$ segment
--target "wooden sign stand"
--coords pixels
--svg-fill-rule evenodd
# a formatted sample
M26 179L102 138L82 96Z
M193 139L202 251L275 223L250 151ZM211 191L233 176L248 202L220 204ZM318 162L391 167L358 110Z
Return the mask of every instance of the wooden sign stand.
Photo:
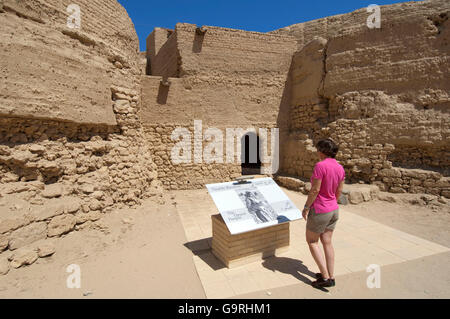
M229 268L231 268L263 259L288 250L290 242L290 236L289 227L290 223L284 223L236 235L232 235L229 231L222 217L218 214L212 216L212 231L213 235L212 242L212 253Z

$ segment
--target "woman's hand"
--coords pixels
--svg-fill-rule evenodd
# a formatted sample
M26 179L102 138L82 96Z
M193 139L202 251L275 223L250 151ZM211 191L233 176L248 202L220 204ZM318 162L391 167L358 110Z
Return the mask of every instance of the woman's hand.
M305 221L307 220L307 217L310 210L310 208L304 208L303 213L302 211L302 216Z

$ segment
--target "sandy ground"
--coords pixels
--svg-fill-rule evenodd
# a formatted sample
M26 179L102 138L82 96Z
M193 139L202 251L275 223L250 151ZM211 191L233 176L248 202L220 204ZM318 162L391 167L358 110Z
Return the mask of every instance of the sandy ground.
M345 209L351 212L397 229L423 238L445 246L450 247L450 213L448 206L436 211L434 211L428 207L423 207L401 203L392 203L381 201L374 201L372 202L367 202L357 205L346 205Z
M11 270L6 276L0 276L0 298L206 298L192 259L192 252L183 245L187 242L176 208L173 204L173 193L166 193L165 205L159 205L149 201L137 209L116 210L91 227L71 233L56 241L57 252L51 257L39 260L33 265ZM357 274L345 275L337 278L338 286L326 292L318 290L313 291L303 283L239 296L243 298L443 298L450 298L450 269L447 267L450 261L450 253L443 253L399 264L382 267L382 289L368 289L366 285L367 273L363 272ZM390 202L374 201L357 205L347 205L346 210L409 233L446 246L450 246L450 214L445 211L434 212L429 208ZM66 271L69 264L78 264L81 270L81 289L67 289L66 281L69 275Z
M5 276L0 276L0 298L205 298L204 292L193 263L191 251L182 245L187 241L176 211L168 198L164 207L148 201L139 208L116 211L106 216L91 228L73 232L56 241L56 253L50 258L40 259L33 265L12 270ZM78 264L81 270L81 289L68 289L66 283L70 273L66 273L67 265Z

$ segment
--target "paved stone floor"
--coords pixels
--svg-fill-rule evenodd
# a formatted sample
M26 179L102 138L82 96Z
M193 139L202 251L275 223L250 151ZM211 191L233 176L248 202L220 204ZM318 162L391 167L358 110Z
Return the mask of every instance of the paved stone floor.
M305 220L291 222L290 232L291 242L289 250L276 256L231 269L226 268L211 252L212 228L210 216L219 213L206 189L194 191L179 191L173 192L181 221L183 225L188 242L184 245L193 252L193 259L207 298L227 298L259 291L297 284L308 285L313 278L314 273L318 271L304 238L305 228ZM345 206L341 206L340 219L334 235L334 244L336 251L336 263L335 276L339 276L364 271L372 264L383 266L395 264L450 251L450 248L434 243L345 211ZM283 189L298 208L303 207L307 197L299 193Z

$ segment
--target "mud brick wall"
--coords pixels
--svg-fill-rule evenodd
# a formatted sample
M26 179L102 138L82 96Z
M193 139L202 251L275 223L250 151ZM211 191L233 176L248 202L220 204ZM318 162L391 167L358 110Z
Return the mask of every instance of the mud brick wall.
M407 3L381 7L382 29L368 29L365 24L368 15L364 8L349 14L331 17L284 28L273 32L298 37L299 51L294 54L290 71L290 104L286 112L289 119L287 127L283 132L286 147L282 147L282 173L310 178L312 166L317 159L313 145L321 138L330 137L340 144L341 151L337 157L346 170L349 181L356 182L377 183L384 189L395 192L416 192L420 191L448 197L447 185L450 123L448 108L450 104L449 59L448 42L450 35L448 24L449 5L447 1ZM391 169L401 172L409 170L415 174L423 169L429 171L430 176L412 181L408 173L396 174L394 181L380 173ZM429 74L424 69L433 71Z
M1 0L0 22L2 26L0 34L0 92L0 246L0 252L6 249L15 250L42 239L59 236L88 225L113 209L138 205L147 197L159 198L162 191L138 115L141 105L139 50L138 39L133 25L124 8L117 1L78 1L81 11L81 29L67 28L67 7L73 1L20 1Z
M242 171L240 163L229 164L186 164L174 166L169 160L171 150L175 142L169 138L175 127L187 127L192 133L194 120L201 120L205 128L218 128L222 130L225 139L226 128L241 128L245 130L249 128L273 128L278 126L280 109L286 104L287 98L286 82L292 55L296 47L296 39L288 36L268 34L207 26L205 35L198 35L196 25L179 23L168 39L166 30L155 29L148 39L149 44L155 43L154 48L149 47L147 52L152 66L152 76L142 76L142 109L139 115L145 130L155 162L158 166L158 175L165 188L174 189L203 188L205 183L228 181L240 175ZM168 58L177 55L178 73L158 71L166 67L167 63L158 58L159 52L171 50L164 55ZM159 81L168 74L170 86L163 86ZM224 139L224 163L226 150Z
M221 131L223 135L223 155L221 158L222 163L214 162L209 164L204 155L200 158L202 162L198 164L195 159L194 143L198 142L202 143L202 151L204 152L212 140L203 140L206 130L213 127L205 126L202 127L202 136L196 140L194 133L194 125L172 124L156 124L152 125L144 125L146 137L149 142L151 155L157 167L158 180L160 181L165 189L193 189L204 188L206 184L231 181L242 175L242 168L237 154L233 163L227 163L227 138L231 141L232 136L226 136L226 127L214 127ZM191 149L191 161L188 163L175 163L172 159L172 150L179 140L173 140L171 137L176 128L183 128L189 131L191 135L191 139L189 144ZM257 135L260 128L264 128L269 132L271 128L269 124L260 123L253 126ZM261 173L268 172L271 170L270 164L262 163ZM270 150L271 136L268 132L266 143L268 150L268 155L270 155ZM237 141L234 137L235 155L237 152ZM264 139L260 141L264 144Z

